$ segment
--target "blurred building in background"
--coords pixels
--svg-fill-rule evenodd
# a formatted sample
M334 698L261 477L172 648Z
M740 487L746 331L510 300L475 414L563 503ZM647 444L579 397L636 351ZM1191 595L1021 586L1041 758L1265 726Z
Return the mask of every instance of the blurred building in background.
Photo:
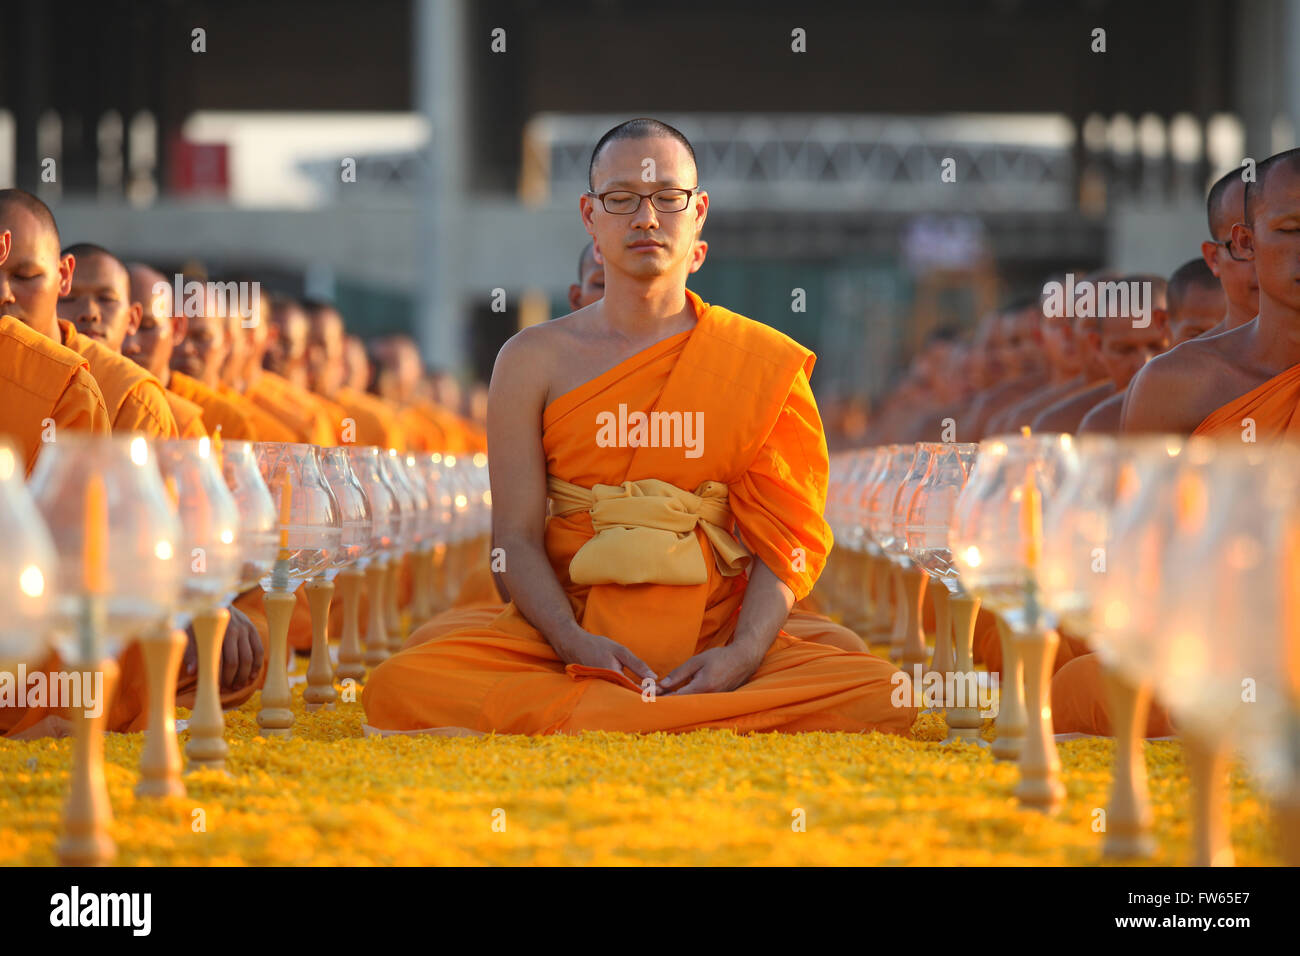
M77 14L29 1L9 12L0 74L0 181L35 190L53 205L67 241L89 240L166 268L197 258L214 272L254 273L275 288L333 296L362 333L411 329L432 366L486 378L499 345L520 326L560 314L586 237L576 212L591 147L602 132L623 119L650 114L679 127L697 147L702 185L711 193L708 262L690 284L699 294L785 330L820 353L815 388L835 396L877 394L932 328L968 324L1006 295L1035 288L1050 271L1108 266L1165 273L1196 253L1205 233L1203 194L1213 176L1293 144L1300 117L1300 4L1286 0L916 0L908 4L663 0L650 10L632 0L314 0L137 3L105 0ZM806 53L792 51L793 30L804 30ZM806 312L791 311L795 289L803 289Z

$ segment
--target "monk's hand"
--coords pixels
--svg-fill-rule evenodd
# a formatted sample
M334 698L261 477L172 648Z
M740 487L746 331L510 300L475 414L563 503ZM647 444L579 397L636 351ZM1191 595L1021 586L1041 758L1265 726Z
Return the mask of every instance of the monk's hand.
M245 687L255 679L260 672L264 655L264 649L260 634L249 618L235 607L230 607L231 616L223 640L221 666L221 689L223 693L238 690Z
M563 639L550 641L558 656L566 663L611 670L621 673L625 667L642 680L657 680L657 676L649 666L626 647L608 638L578 628L566 635Z
M658 682L660 689L668 696L731 691L743 685L755 671L762 659L762 654L756 655L750 647L733 644L729 646L709 649L691 657Z

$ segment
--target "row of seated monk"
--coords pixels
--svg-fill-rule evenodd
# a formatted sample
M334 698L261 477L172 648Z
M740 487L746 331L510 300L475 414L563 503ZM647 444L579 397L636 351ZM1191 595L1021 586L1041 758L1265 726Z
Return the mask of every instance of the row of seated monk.
M347 333L339 311L330 302L275 295L239 298L212 294L202 270L166 276L145 263L125 263L102 246L81 242L63 248L54 215L41 200L18 189L0 190L0 438L14 445L29 474L43 445L62 430L104 435L139 434L162 440L220 434L224 440L300 442L326 446L344 442L410 451L485 452L485 387L464 391L450 373L426 374L417 347L408 336L390 336L367 344ZM264 674L265 613L256 594L237 600L224 643L223 702L232 707L252 696ZM141 656L133 647L122 660L121 686L107 723L111 729L128 730L144 727L144 686ZM0 730L13 737L65 732L69 725L61 713L0 709ZM180 681L182 704L192 703L195 686L193 634ZM172 301L177 287L205 293L192 301ZM301 644L306 616L295 612L294 637Z
M368 675L363 697L368 725L381 732L514 733L683 730L910 732L917 709L897 704L898 670L869 652L860 636L816 613L813 589L832 546L825 520L826 441L811 389L813 353L763 324L705 302L684 286L704 262L707 195L697 190L693 148L678 131L652 120L634 120L611 129L594 149L580 214L593 243L583 254L568 316L516 334L498 355L487 405L494 494L494 543L510 559L495 588L486 566L476 569L456 606L415 629L403 650ZM1300 150L1260 162L1251 181L1229 173L1208 194L1209 233L1201 255L1169 278L1135 277L1151 291L1143 315L1058 317L1037 302L1016 304L983 321L971 343L935 339L872 425L872 442L937 439L943 422L956 422L955 440L970 441L1025 425L1053 431L1155 431L1235 437L1242 416L1253 417L1260 441L1288 435L1300 400L1300 264ZM53 218L10 190L0 194L0 229L14 233L14 251L48 263L47 295L0 296L0 309L38 336L6 336L64 361L63 388L89 392L85 365L53 349L75 341L54 317L75 273L59 249ZM696 410L709 422L710 441L699 459L670 448L598 446L591 423L623 404L632 409ZM1052 684L1059 731L1109 732L1096 666L1084 643L1065 637ZM659 192L687 193L684 201L643 202L631 213L609 211L604 196L639 183L645 157L654 158ZM1001 664L991 617L977 623L976 652L990 670ZM675 566L672 542L695 535L703 568ZM0 728L12 733L47 732L57 715L29 715ZM239 676L256 686L254 660L235 653ZM317 375L318 398L340 402L341 389ZM1148 734L1172 732L1166 713L1154 708ZM692 517L687 531L663 518L665 509ZM576 503L546 515L547 494ZM23 278L13 253L0 273ZM80 421L95 421L94 403L83 399ZM630 537L664 554L628 551Z

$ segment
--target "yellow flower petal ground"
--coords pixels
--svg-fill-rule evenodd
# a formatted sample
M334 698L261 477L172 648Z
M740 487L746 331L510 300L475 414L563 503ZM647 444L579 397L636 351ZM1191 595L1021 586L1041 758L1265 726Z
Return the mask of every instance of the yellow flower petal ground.
M231 776L204 772L186 777L188 797L163 802L138 800L133 794L143 735L109 735L106 747L107 776L115 819L112 832L122 865L473 865L482 864L1075 865L1101 864L1095 811L1107 805L1113 744L1107 739L1073 740L1059 745L1068 802L1055 818L1020 809L1011 795L1016 769L971 746L939 746L946 729L941 715L921 714L912 741L879 734L738 735L714 730L683 735L600 733L542 738L362 737L363 710L354 702L330 712L306 714L297 687L294 738L270 741L256 737L257 697L227 717ZM0 743L0 865L53 865L72 746L70 739ZM1154 741L1146 746L1159 850L1153 864L1185 864L1189 858L1189 794L1180 744ZM1278 864L1266 806L1238 767L1231 784L1232 833L1239 864Z

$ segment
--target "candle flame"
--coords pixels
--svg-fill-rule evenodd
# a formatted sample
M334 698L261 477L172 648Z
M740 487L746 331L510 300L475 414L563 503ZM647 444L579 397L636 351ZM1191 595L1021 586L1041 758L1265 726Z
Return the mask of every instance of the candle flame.
M135 465L142 467L148 463L149 457L149 452L147 440L140 436L136 436L131 442L129 448L130 458Z
M32 598L40 597L44 592L45 586L44 577L39 568L33 565L29 565L21 571L19 578L19 584L23 593Z

